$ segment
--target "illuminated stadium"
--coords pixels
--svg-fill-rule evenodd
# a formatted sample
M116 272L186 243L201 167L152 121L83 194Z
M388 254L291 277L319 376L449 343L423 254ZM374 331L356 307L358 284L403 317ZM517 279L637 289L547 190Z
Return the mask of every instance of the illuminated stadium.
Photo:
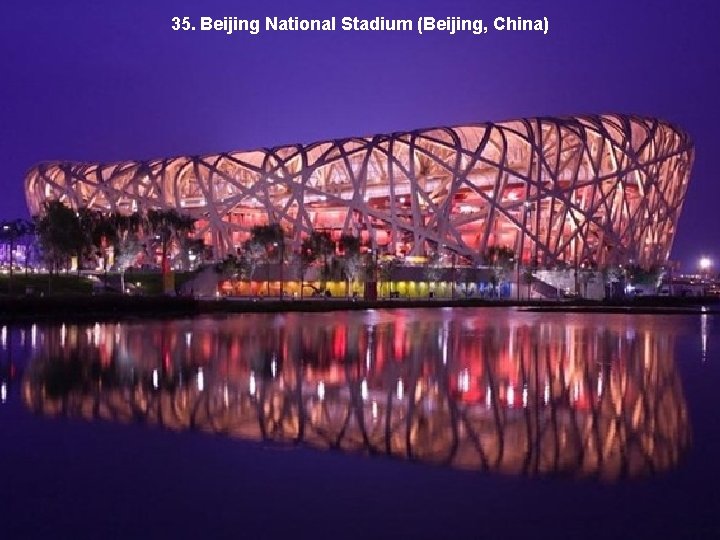
M288 249L298 250L304 236L313 230L328 230L336 240L342 234L359 235L365 248L399 256L421 256L431 252L454 253L477 265L491 246L505 246L520 254L519 261L547 266L589 264L601 266L629 261L646 267L667 261L684 200L693 159L693 145L687 134L659 119L614 115L542 118L416 130L220 154L110 163L53 162L36 165L27 174L25 188L30 213L37 216L46 201L59 200L68 205L122 213L173 208L198 218L195 234L211 247L215 260L237 251L253 226L279 222L288 233Z

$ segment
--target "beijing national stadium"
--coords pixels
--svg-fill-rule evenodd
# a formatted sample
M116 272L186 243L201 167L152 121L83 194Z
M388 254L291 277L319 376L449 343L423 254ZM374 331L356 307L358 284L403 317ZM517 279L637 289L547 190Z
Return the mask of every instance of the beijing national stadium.
M441 127L216 154L109 163L48 162L36 165L28 172L25 183L27 202L32 215L42 213L45 202L56 199L70 206L124 213L154 209L175 209L196 218L194 237L203 240L215 261L237 251L255 225L280 224L288 236L288 250L298 250L304 237L314 230L328 231L335 240L345 233L359 237L364 250L401 257L422 256L437 248L477 265L491 246L508 246L523 265L532 261L543 266L591 264L596 267L629 262L647 267L667 262L685 196L693 160L693 145L688 135L666 121L629 115L611 114L560 118L540 117L501 122Z

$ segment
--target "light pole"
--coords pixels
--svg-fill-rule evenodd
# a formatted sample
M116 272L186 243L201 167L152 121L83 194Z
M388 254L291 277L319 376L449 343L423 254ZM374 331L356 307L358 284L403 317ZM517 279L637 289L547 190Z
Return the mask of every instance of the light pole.
M369 257L367 263L369 267L366 271L365 295L365 300L377 300L377 281L378 277L377 258L377 250L371 247L368 252Z
M713 264L713 260L707 255L702 255L698 261L698 265L700 272L701 283L710 280L711 272ZM703 284L703 296L707 293L704 285Z
M520 232L520 238L519 247L516 264L517 264L516 279L517 295L517 299L520 300L520 278L524 247L524 241L527 230L527 218L533 204L529 201L525 201L523 204L523 210L522 229Z
M284 294L284 278L283 274L284 264L284 240L278 243L277 241L273 243L274 247L279 248L280 252L280 300L283 300Z
M379 273L378 262L378 251L376 246L371 250L372 256L373 277L374 285L374 300L377 300L377 293Z
M13 293L13 282L14 260L14 256L15 244L20 231L19 232L18 222L16 222L3 224L2 228L3 236L7 238L9 242L9 271L8 292Z
M452 271L451 294L451 300L455 299L456 274L456 253L454 250L451 255Z
M13 265L13 235L9 235L11 227L9 224L4 224L2 228L3 232L5 236L9 236L10 244L9 243L10 248L9 253L10 274L9 283L9 292L12 292L12 287Z

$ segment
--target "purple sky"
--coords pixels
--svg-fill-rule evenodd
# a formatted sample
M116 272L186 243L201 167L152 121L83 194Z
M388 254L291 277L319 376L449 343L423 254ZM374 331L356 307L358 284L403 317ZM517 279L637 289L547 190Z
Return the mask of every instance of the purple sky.
M441 0L339 2L334 0L249 2L234 0L178 0L123 2L96 0L5 0L0 8L0 159L2 163L0 219L27 215L22 185L24 172L37 161L57 159L103 161L205 153L425 127L544 115L568 115L576 113L628 112L665 118L686 129L696 141L697 158L672 255L690 269L701 252L720 258L720 212L716 207L720 194L713 163L720 152L720 32L716 29L720 7L715 1L623 0L588 2L557 0ZM483 36L404 33L267 33L227 36L221 33L170 31L170 18L181 16L287 17L376 16L417 19L418 15L482 18L491 26L494 16L550 17L550 35L492 32Z

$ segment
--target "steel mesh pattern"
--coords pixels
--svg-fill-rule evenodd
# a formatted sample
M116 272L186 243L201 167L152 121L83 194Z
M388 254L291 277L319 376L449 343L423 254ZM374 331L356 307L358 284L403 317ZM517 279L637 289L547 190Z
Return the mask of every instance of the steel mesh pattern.
M359 235L368 247L395 254L422 255L431 250L454 252L478 263L489 246L504 245L519 253L523 262L536 261L542 265L594 263L601 265L627 261L648 265L666 262L686 192L693 158L693 144L685 133L661 120L623 115L603 115L566 118L536 118L504 122L418 130L238 152L108 164L59 162L38 164L28 172L25 185L28 205L32 214L39 213L45 200L58 199L73 207L86 206L106 211L128 212L153 208L175 208L199 218L196 234L212 246L217 259L236 250L254 225L279 222L287 229L294 250L299 248L302 236L314 228Z

